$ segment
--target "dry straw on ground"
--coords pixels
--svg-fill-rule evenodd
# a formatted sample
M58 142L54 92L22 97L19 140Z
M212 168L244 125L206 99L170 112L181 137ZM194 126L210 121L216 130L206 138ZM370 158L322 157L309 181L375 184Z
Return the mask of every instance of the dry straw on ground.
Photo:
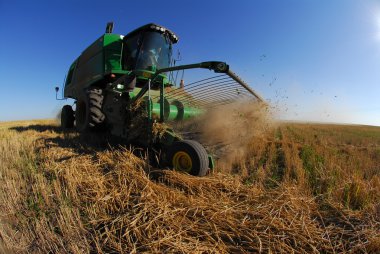
M144 158L136 157L133 149L107 146L107 141L95 136L80 136L74 133L64 133L52 122L27 122L0 125L0 200L0 239L4 249L18 253L214 253L377 253L380 249L379 162L380 130L363 127L358 127L281 125L262 135L253 136L240 163L234 165L234 170L217 170L207 177L199 178L167 170L162 171L150 167ZM355 131L373 136L355 135Z

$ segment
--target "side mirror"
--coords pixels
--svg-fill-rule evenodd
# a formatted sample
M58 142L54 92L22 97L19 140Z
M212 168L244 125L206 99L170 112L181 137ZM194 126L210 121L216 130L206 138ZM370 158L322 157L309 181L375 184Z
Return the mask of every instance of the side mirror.
M65 98L58 98L58 91L60 90L59 87L55 87L56 96L56 100L65 100Z

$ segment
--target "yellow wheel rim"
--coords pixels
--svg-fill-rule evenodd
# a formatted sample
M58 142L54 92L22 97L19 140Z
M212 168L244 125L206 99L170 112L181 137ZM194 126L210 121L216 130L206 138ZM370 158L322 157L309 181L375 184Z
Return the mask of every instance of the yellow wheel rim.
M172 162L173 164L174 169L181 171L190 172L192 168L192 162L191 158L186 152L180 151L174 154Z

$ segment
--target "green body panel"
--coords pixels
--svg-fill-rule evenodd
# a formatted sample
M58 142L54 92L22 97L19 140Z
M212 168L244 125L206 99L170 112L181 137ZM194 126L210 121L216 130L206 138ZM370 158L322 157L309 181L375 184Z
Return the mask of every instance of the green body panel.
M199 108L185 107L184 108L184 113L182 114L180 113L180 109L175 105L169 105L171 106L165 108L164 112L165 112L164 116L164 120L168 121L171 120L185 120L199 115L203 113L202 112ZM158 118L159 118L161 110L160 109L160 103L151 103L151 109L153 117Z
M182 98L172 98L168 99L163 95L162 97L160 90L154 90L152 89L148 92L151 99L150 104L150 108L148 105L148 115L155 119L161 119L161 108L164 112L163 116L165 121L178 120L185 120L194 117L198 116L204 113L204 112L201 108L193 107L184 103L179 102ZM129 96L132 100L141 90L141 88L135 88L131 93L130 91ZM149 104L148 96L144 96L144 100ZM163 108L160 102L161 98L164 98Z
M120 74L125 74L129 72L122 69L122 36L115 34L104 34L93 43L85 50L82 53L74 62L71 66L65 84L64 96L67 97L77 99L81 92L92 85L104 79L104 76L111 73Z
M169 109L165 110L164 111L167 115L167 119L170 120L175 120L178 116L179 111L177 106L173 105L170 105ZM170 113L166 113L167 111Z
M165 97L165 93L160 90L156 89L150 89L149 93L151 100L151 112L148 112L148 116L152 115L152 117L158 119L162 119L166 121L179 120L185 120L194 117L198 116L204 113L204 109L194 107L188 103L183 101L192 101L182 93L178 97L168 98ZM140 92L141 88L136 88L131 92L129 94L130 98L133 98ZM160 80L163 82L167 81L166 76L162 75ZM145 72L141 72L141 76L147 75L145 70ZM149 96L144 96L145 100L147 100ZM163 103L160 102L163 98ZM161 110L164 112L161 114Z
M185 120L190 118L198 116L204 113L204 111L198 108L188 107L184 107L184 114L182 119L180 120Z
M112 73L117 70L122 70L122 63L121 59L122 55L122 38L120 35L112 34L105 34L104 37L103 42L104 56L105 72L112 72Z

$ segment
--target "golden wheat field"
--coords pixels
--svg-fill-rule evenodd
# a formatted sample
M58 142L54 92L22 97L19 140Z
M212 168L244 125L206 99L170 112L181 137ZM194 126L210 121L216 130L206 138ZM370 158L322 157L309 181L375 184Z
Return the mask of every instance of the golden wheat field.
M169 170L157 170L148 164L137 148L109 145L106 139L95 134L82 135L62 132L54 120L6 122L0 124L0 252L5 253L380 253L380 128L365 126L277 123L259 135L250 136L236 160L229 158L228 163L223 163L207 176L200 178Z

